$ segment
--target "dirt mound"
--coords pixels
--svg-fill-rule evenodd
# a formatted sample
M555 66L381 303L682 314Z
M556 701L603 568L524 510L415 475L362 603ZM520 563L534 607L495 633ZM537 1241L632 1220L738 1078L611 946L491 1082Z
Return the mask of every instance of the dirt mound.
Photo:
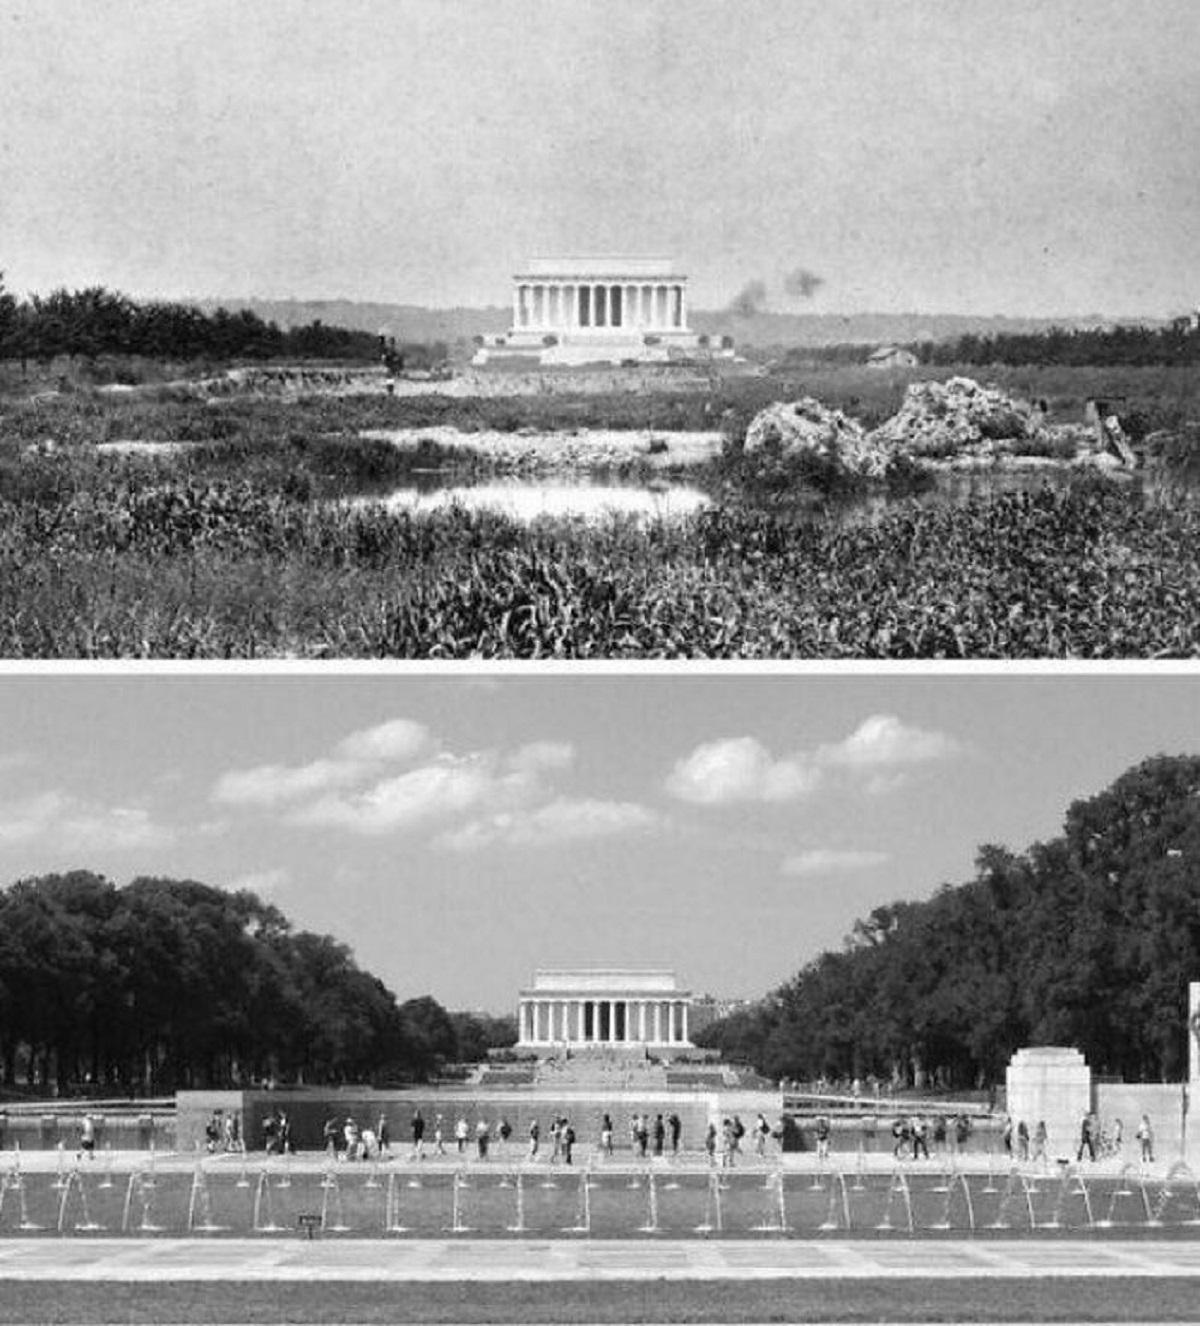
M889 460L888 450L869 437L858 422L838 410L830 409L812 398L806 397L794 402L773 404L756 415L747 429L744 446L746 454L776 451L782 456L812 455L842 468L847 472L868 477L880 477L887 471Z
M956 377L943 382L920 382L909 385L899 412L869 435L872 442L886 449L906 451L917 459L947 458L988 444L1026 442L1040 432L1041 420L1030 405L965 377Z

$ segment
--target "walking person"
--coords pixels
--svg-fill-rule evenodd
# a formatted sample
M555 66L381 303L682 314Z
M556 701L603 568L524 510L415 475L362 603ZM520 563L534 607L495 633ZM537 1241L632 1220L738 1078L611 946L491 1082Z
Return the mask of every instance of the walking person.
M534 1161L538 1155L540 1142L540 1126L536 1118L530 1122L528 1135L529 1137L529 1160Z
M465 1155L469 1134L469 1128L465 1117L461 1116L457 1120L455 1126L455 1138L457 1150L460 1156Z
M436 1115L434 1131L434 1141L435 1151L437 1155L446 1155L444 1140L444 1116L440 1113Z
M1024 1120L1020 1120L1017 1127L1018 1161L1028 1161L1029 1157L1029 1133L1027 1124Z
M610 1114L606 1113L602 1117L600 1133L600 1146L601 1154L607 1158L611 1159L613 1155L613 1126Z
M929 1152L927 1142L928 1123L924 1115L915 1117L912 1121L912 1153L914 1161L920 1158L929 1159Z
M424 1156L423 1151L424 1142L425 1122L420 1109L416 1108L412 1116L410 1126L412 1142L411 1158L415 1160L423 1160Z
M379 1154L382 1159L390 1159L390 1130L386 1114L381 1114L377 1122L376 1133Z
M655 1157L661 1157L664 1152L666 1130L662 1113L657 1113L653 1128L653 1144Z
M704 1139L704 1148L708 1158L709 1167L715 1167L716 1161L717 1132L715 1123L710 1120L707 1126Z
M760 1157L765 1155L766 1142L770 1132L770 1128L764 1114L760 1111L757 1116L754 1129L755 1137L755 1153Z
M1141 1117L1137 1131L1136 1136L1140 1144L1141 1159L1142 1163L1152 1163L1154 1159L1153 1150L1153 1131L1149 1115L1144 1113Z
M1033 1138L1033 1146L1031 1159L1035 1162L1040 1160L1044 1165L1048 1164L1048 1130L1045 1121L1041 1120L1036 1126Z
M676 1112L672 1112L669 1116L667 1121L670 1138L671 1151L673 1156L678 1156L680 1145L682 1124L680 1117Z
M823 1114L817 1117L815 1128L815 1133L817 1145L817 1158L819 1165L828 1162L831 1132L831 1126L829 1118Z
M1092 1114L1088 1113L1082 1117L1080 1128L1080 1140L1077 1152L1077 1163L1082 1162L1084 1151L1087 1150L1090 1161L1094 1162L1096 1158L1095 1145L1095 1132Z

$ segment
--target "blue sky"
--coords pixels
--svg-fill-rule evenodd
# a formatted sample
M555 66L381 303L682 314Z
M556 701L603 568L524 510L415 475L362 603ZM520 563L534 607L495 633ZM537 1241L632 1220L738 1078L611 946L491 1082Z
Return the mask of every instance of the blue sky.
M695 306L721 307L749 280L764 280L775 308L1033 314L1175 314L1200 300L1200 252L1193 222L1200 209L1199 6L1192 0L512 0L286 0L251 6L232 0L0 0L0 268L17 291L101 282L134 294L347 297L445 305L507 303L509 274L530 255L564 253L670 254L691 274ZM808 302L785 295L784 275L802 265L826 282Z
M403 997L430 992L450 1006L504 1010L537 964L670 965L696 989L731 995L759 994L841 939L871 907L970 877L977 846L996 841L1018 850L1057 832L1068 803L1105 787L1128 766L1152 754L1200 751L1199 681L1185 676L655 675L650 676L3 676L0 687L0 881L77 866L99 870L120 883L145 873L262 889L298 924L339 936Z

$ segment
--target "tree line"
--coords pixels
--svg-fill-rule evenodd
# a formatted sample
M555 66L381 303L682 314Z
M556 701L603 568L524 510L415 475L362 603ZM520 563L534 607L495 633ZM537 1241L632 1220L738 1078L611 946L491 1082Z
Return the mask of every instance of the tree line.
M61 289L20 300L5 290L0 273L0 359L47 363L57 357L94 359L101 355L126 355L162 359L267 359L276 357L369 360L379 357L378 337L366 332L324 325L320 320L287 331L249 310L231 312L221 307L209 314L189 304L164 301L139 302L100 286L76 290Z
M452 1061L482 1057L491 1044L511 1044L516 1035L512 1020L449 1013L430 996L399 1003L382 981L358 967L347 947L332 938L294 929L279 909L248 891L231 892L188 880L141 877L120 888L98 874L80 871L20 880L0 892L0 1089L133 1094L260 1083L376 1083L426 1078Z
M898 902L877 908L855 924L841 951L821 954L755 1007L714 1024L699 1039L777 1079L880 1079L902 1085L982 1086L1002 1081L1011 1054L1026 1044L1078 1046L1094 1071L1131 1080L1178 1080L1187 1074L1187 985L1200 977L1200 757L1159 757L1126 771L1107 791L1069 807L1062 835L1017 854L994 844L979 849L974 879L956 886L945 885L928 901Z
M1033 333L1002 333L991 335L966 335L944 342L927 342L910 347L922 364L933 366L971 365L1050 366L1071 367L1200 366L1200 329L1187 319L1179 319L1166 326L1125 325L1106 328L1054 329Z

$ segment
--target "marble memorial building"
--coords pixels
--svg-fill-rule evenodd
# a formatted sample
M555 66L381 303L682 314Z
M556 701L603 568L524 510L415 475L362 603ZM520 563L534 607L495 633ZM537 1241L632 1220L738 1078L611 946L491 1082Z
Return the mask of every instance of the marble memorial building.
M659 362L696 353L701 339L688 328L687 277L676 272L670 260L658 258L612 257L608 258L534 258L512 280L512 325L506 335L486 338L474 362L482 364L498 356L526 356L540 364Z
M584 970L537 970L532 985L520 992L518 1022L519 1032L518 1049L623 1047L658 1051L691 1048L689 1037L690 992L680 987L674 973L668 970L588 969Z

